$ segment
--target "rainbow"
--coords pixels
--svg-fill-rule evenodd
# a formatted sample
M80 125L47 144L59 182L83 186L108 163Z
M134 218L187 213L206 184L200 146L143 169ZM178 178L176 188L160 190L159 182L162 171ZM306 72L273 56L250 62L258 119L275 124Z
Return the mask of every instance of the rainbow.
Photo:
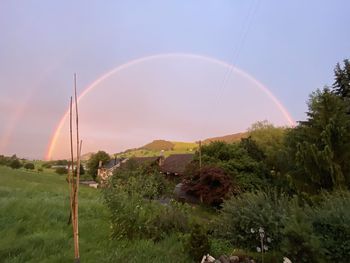
M95 88L102 82L114 74L120 71L124 70L133 66L144 62L158 59L175 58L184 57L182 58L198 59L223 66L228 68L229 66L230 72L234 72L239 74L243 77L249 79L253 83L263 92L268 96L277 107L288 122L290 126L294 126L295 122L287 110L283 105L273 94L268 88L258 81L253 77L247 73L226 62L210 57L202 55L195 54L181 53L168 53L162 54L152 55L140 58L130 61L115 68L107 72L98 78L85 88L83 92L78 96L78 102L87 94L93 89ZM69 108L64 114L61 119L57 125L51 138L48 145L46 154L44 159L50 160L56 145L58 137L65 122L68 117L69 113Z

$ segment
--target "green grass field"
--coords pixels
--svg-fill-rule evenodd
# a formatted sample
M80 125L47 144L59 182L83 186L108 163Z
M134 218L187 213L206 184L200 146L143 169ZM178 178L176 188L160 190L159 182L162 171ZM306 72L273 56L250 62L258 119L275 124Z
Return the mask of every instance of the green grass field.
M73 249L72 226L67 224L69 212L69 201L67 184L64 177L55 174L31 172L23 170L13 170L7 167L0 166L0 262L73 262L74 254ZM130 241L126 240L110 240L109 233L108 212L103 203L98 190L82 186L79 193L79 222L81 262L191 262L183 255L181 242L175 237L169 237L158 243L147 240Z

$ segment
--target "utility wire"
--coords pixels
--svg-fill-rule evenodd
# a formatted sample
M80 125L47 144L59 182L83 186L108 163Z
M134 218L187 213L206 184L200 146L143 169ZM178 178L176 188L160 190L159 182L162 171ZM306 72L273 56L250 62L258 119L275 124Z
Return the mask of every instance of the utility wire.
M221 97L224 90L229 80L230 80L231 74L233 70L237 64L238 56L239 58L239 53L244 44L246 38L251 27L252 22L258 8L260 1L261 0L257 0L253 1L250 7L245 19L244 25L242 28L242 32L241 37L236 46L236 48L233 52L233 54L229 60L230 61L228 61L230 65L227 69L222 80L217 93L217 99L216 99L218 106L220 103Z

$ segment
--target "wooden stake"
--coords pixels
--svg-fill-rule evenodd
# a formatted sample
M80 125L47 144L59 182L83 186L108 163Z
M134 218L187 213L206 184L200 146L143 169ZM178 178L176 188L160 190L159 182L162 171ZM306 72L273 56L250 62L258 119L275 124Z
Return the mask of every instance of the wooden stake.
M76 144L77 150L76 155L77 153L76 165L75 163L76 169L74 169L74 160L73 125L73 100L71 96L70 101L70 140L71 160L71 164L68 171L68 178L70 198L70 216L68 224L72 222L73 233L74 245L74 257L76 263L80 262L79 243L79 238L78 215L78 195L80 179L80 163L82 148L82 140L79 141L79 129L78 106L78 101L76 87L76 74L74 74L74 92L75 106L76 128L76 137L77 141Z
M76 146L77 150L76 174L75 188L74 195L74 225L74 236L75 258L75 262L80 262L79 243L78 219L78 194L80 175L80 159L81 147L79 139L79 123L78 108L78 104L76 86L76 74L74 74L74 90L75 102L76 124L76 136L77 142Z
M201 146L201 139L199 142L199 167L201 171L202 165L202 161Z
M73 200L74 188L73 184L74 176L74 159L73 146L72 127L72 95L70 98L70 141L71 159L71 163L69 167L68 174L68 179L70 198L70 213L68 223L69 225L72 221L73 209Z

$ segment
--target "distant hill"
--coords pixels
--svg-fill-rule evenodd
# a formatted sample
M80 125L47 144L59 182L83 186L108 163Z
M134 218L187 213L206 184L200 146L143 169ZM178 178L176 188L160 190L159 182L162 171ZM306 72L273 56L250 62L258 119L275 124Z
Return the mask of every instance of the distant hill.
M141 149L153 151L162 151L162 150L166 151L173 150L175 146L175 144L169 141L163 140L155 140L145 145L138 149Z
M154 141L143 146L139 148L133 149L129 149L123 152L115 154L119 157L147 157L158 156L162 153L164 156L168 156L172 154L189 153L194 153L197 148L198 148L198 144L190 142L179 142L163 140L154 140Z
M197 150L198 146L198 142L179 142L163 140L155 140L139 148L129 149L125 151L115 154L119 157L126 157L124 158L133 157L147 157L158 156L162 153L165 157L173 154L186 153L193 153ZM214 141L222 141L230 143L240 141L240 139L248 136L247 132L239 133L228 135L218 137L208 138L202 141L204 145Z
M239 133L222 136L218 137L208 138L202 141L203 144L208 144L214 141L223 141L229 143L231 143L239 141L243 138L248 137L248 132L242 132L244 133Z

